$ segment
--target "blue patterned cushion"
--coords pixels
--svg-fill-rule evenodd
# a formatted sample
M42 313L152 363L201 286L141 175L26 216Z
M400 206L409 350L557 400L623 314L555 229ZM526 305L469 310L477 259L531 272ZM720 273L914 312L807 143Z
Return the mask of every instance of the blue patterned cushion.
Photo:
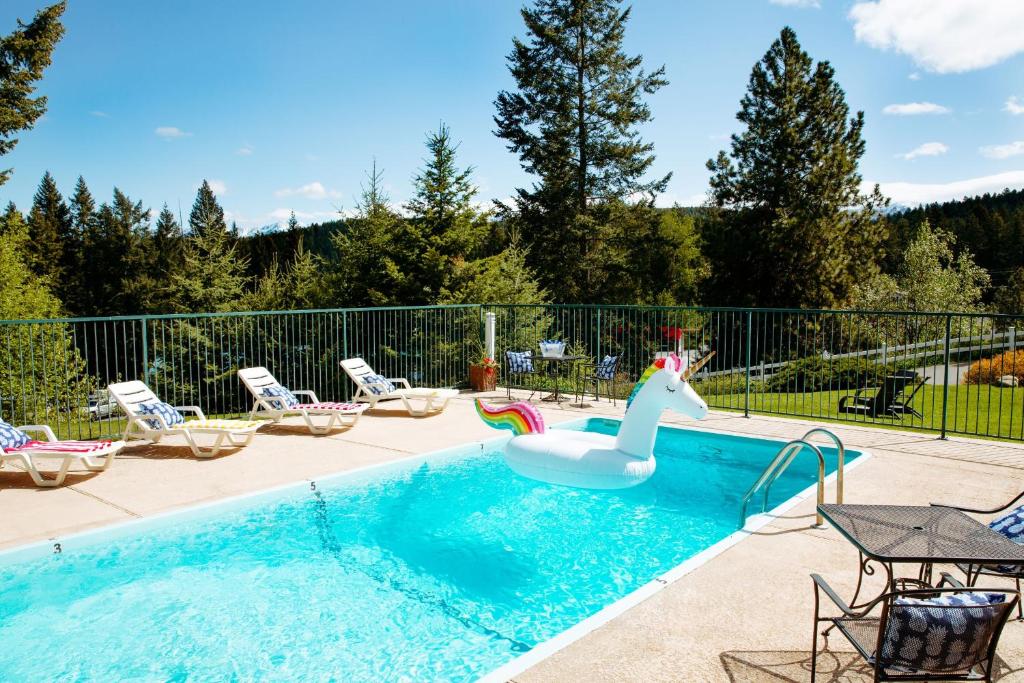
M990 528L1000 533L1016 543L1024 544L1024 504L990 523Z
M614 378L617 366L617 356L612 356L606 355L602 361L598 363L595 369L595 376L604 380L610 380Z
M516 352L506 351L507 365L508 372L514 374L529 372L534 372L532 360L532 351Z
M0 447L5 449L17 448L26 444L32 439L24 432L1 420L0 421Z
M376 395L385 395L394 392L396 387L389 379L381 375L371 373L362 377L362 381L367 385L367 389L372 393Z
M156 402L148 404L143 404L138 406L138 413L146 415L158 415L162 417L169 427L174 425L183 424L185 420L182 414L172 406L163 402ZM161 429L162 427L159 420L144 420L151 429Z
M285 387L279 385L262 388L262 396L279 398L282 400L276 400L268 401L275 409L280 410L287 408L292 408L300 403L297 397Z
M991 606L1005 602L1005 595L993 593L963 592L930 599L896 598L890 608L880 659L885 666L895 666L930 672L954 672L969 668L986 658L988 645L996 627L999 611Z

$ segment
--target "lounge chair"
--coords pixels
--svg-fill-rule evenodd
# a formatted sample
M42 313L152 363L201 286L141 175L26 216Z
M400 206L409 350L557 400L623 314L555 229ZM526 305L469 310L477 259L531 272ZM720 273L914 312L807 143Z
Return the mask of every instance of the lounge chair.
M340 365L357 386L357 390L351 400L368 404L369 409L373 409L379 401L385 400L400 399L410 415L419 417L444 410L450 400L459 394L457 390L440 388L412 388L406 378L386 378L378 374L361 358L356 357L340 361Z
M1018 544L1024 544L1024 504L1010 510L1016 504L1024 499L1023 491L1003 506L991 509L978 509L948 505L941 505L969 513L987 515L993 515L1006 512L990 522L990 527ZM1024 578L1024 566L1006 565L981 565L957 564L958 568L965 573L967 585L974 586L980 576L1000 577L1014 580L1017 591L1021 591L1021 582ZM1024 610L1018 602L1018 619L1024 619ZM931 503L937 506L941 504Z
M157 444L166 435L180 435L184 437L194 455L199 458L213 457L224 447L241 447L249 444L254 434L265 422L249 420L207 419L202 410L197 406L171 406L162 402L141 380L110 384L108 390L128 419L124 436L125 441L135 438L149 440ZM196 435L211 435L215 437L213 446L201 447L196 440ZM195 413L196 418L186 422L180 411Z
M305 390L289 390L281 385L265 367L239 369L238 376L254 398L254 404L249 416L249 420L264 417L276 422L288 415L301 415L311 433L318 435L327 434L336 426L350 428L355 424L359 417L367 408L366 404L352 403L321 402L313 391ZM311 418L315 416L323 416L328 418L325 425L316 425ZM299 403L297 395L309 396L310 403Z
M36 485L42 487L56 487L62 484L73 464L86 471L99 472L109 468L118 452L125 446L124 441L59 441L48 425L26 425L14 427L0 420L0 468L9 464L28 473ZM53 478L47 479L35 461L61 459L60 467L53 473ZM25 432L37 432L45 436L45 441L34 440Z
M857 610L851 609L819 575L811 574L815 591L814 630L810 681L815 682L818 647L819 625L826 622L831 625L822 633L827 641L829 631L835 628L848 640L872 668L874 681L988 681L992 680L996 648L1009 614L1020 601L1019 591L967 588L947 573L943 573L939 587L900 588L884 594ZM838 616L821 616L822 593L840 611Z
M928 378L917 379L917 373L910 371L900 371L885 378L881 386L869 386L858 389L854 394L841 397L838 406L839 413L858 414L874 418L882 416L900 417L908 413L922 419L922 414L910 405L914 398ZM913 388L903 400L901 396L911 384Z

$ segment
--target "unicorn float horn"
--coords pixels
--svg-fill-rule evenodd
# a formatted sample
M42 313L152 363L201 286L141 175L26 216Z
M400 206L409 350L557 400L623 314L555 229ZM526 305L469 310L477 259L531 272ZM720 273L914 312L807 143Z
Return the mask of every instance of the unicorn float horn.
M545 433L545 425L543 415L531 404L519 402L502 407L493 407L485 405L480 399L475 399L476 412L484 422L493 428L512 431L516 436Z

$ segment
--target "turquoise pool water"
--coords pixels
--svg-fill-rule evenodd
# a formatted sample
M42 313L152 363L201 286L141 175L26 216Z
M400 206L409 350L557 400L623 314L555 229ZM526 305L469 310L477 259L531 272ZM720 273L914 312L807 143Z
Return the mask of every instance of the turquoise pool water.
M312 490L296 487L277 498L227 510L212 507L208 517L166 521L156 528L84 545L69 542L67 551L23 562L0 561L0 681L414 680L473 680L553 637L735 531L739 498L780 446L777 442L662 428L657 439L658 470L652 480L632 490L606 492L554 487L518 477L503 464L499 445L469 447L334 479ZM815 482L814 458L800 458L772 490L775 505ZM590 420L576 428L614 434L617 421ZM833 471L836 452L825 449Z

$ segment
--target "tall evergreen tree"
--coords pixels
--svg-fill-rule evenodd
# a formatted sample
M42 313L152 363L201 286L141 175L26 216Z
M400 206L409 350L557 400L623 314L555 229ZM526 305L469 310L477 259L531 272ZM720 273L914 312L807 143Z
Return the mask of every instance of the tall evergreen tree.
M8 154L19 141L15 136L20 131L31 129L46 110L47 98L43 96L33 97L36 82L42 78L44 70L50 65L53 50L65 32L60 18L66 7L66 3L62 1L39 11L30 23L18 22L18 27L13 33L0 37L0 157ZM0 170L0 185L4 184L10 176L13 169Z
M89 284L85 278L86 240L95 229L96 217L96 206L95 201L83 177L79 176L69 203L70 213L70 232L63 240L63 254L62 267L64 275L58 286L59 295L70 315L82 315Z
M383 188L383 171L378 171L375 161L357 205L357 216L349 222L344 230L334 233L331 238L337 257L331 264L327 279L331 293L338 298L327 305L377 306L401 304L408 305L427 303L424 293L413 277L419 239L411 233L410 224L395 212L390 205L390 198Z
M35 194L28 221L29 229L28 256L30 265L35 273L56 285L64 275L64 257L65 241L72 231L72 217L52 175L46 171Z
M621 9L619 0L537 0L534 6L521 10L528 34L526 42L516 38L508 62L518 91L501 91L497 97L496 134L507 141L509 150L517 154L524 169L539 178L530 189L517 188L516 202L522 234L540 275L565 298L585 300L593 296L593 285L586 274L601 265L605 235L587 213L595 204L662 192L671 176L644 180L654 161L653 145L643 141L636 127L653 118L644 98L666 84L663 66L648 74L641 68L642 56L628 56L622 44L631 9ZM566 263L573 265L573 271L565 272Z
M233 240L224 222L223 211L209 187L205 180L197 194L190 219L191 233L184 239L181 266L169 273L169 299L176 312L223 312L237 309L243 297L249 279L246 275L247 259L239 256L237 243Z
M448 127L441 123L438 131L429 135L426 144L430 154L424 167L414 178L414 195L405 207L414 225L420 254L416 276L428 301L434 301L450 286L454 271L459 263L473 257L486 233L486 217L475 208L473 202L478 190L472 181L473 167L460 169L456 162L457 144L453 143Z
M787 27L754 67L737 118L745 128L732 136L731 151L710 160L712 203L720 209L705 231L705 249L712 262L712 304L827 307L845 303L853 285L876 274L887 227L878 211L887 203L876 187L870 195L861 194L858 163L864 152L862 111L851 117L843 91L835 80L834 68L826 61L816 63L801 49L794 31Z
M183 235L181 227L173 213L165 203L157 219L153 240L155 255L154 263L156 274L160 277L165 279L181 264L183 244Z
M228 233L228 228L225 221L224 211L218 202L208 182L204 180L198 191L189 219L189 224L193 235L200 236L210 232Z

